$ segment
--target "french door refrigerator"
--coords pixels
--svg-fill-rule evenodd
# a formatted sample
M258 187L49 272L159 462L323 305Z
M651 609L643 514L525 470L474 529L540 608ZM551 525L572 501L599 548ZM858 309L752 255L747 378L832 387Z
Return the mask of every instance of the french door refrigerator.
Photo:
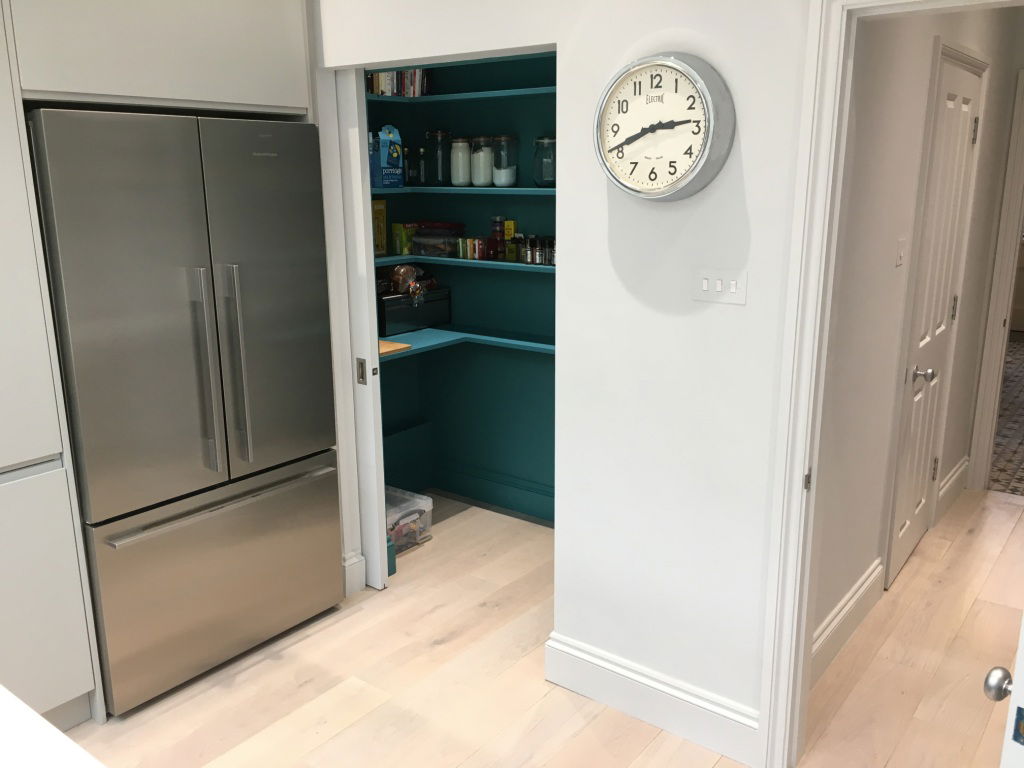
M29 119L81 506L87 533L108 709L118 715L342 600L343 588L321 186L316 128L310 124L168 115L39 109Z

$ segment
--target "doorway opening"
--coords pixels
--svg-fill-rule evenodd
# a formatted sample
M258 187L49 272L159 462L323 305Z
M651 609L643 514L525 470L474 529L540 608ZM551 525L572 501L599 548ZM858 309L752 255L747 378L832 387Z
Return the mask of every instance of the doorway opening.
M803 745L811 765L829 751L828 728L836 745L856 718L853 701L861 694L868 709L885 707L889 691L884 680L866 688L865 679L887 665L905 675L891 690L926 694L939 675L946 649L970 621L984 578L1014 524L989 540L991 558L974 562L965 555L974 527L1001 513L985 509L1010 306L1024 196L1011 183L1024 184L1024 115L1019 74L1024 68L1024 8L1010 7L889 14L880 2L872 15L854 20L842 83L830 223L833 261L826 289L820 394L807 629L809 649L803 715L811 725ZM857 726L886 756L864 754L864 764L886 764L921 724L942 718L906 707L892 712L887 733L879 736L866 721ZM874 637L850 641L863 624ZM1007 231L1013 230L1013 256L1007 257ZM977 568L970 579L957 569Z
M1005 359L1003 366L997 421L989 480L989 489L1024 496L1024 280L1020 274L1024 266L1024 239L1022 239L1018 256Z
M359 195L372 222L371 254L364 251L357 292L373 295L363 321L378 354L367 363L365 381L375 396L359 448L361 465L372 468L366 485L375 487L383 533L400 556L392 559L388 570L402 572L402 548L424 542L434 531L409 517L432 503L434 527L472 510L508 516L549 527L554 525L555 179L556 53L550 52L419 65L413 62L367 72L357 95L363 106L362 136L367 136L367 184Z

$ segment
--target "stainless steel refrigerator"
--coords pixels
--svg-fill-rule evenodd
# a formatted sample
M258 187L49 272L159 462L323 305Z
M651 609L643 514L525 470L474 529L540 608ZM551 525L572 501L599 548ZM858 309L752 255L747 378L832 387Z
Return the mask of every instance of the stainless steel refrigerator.
M340 602L343 592L325 255L317 133L311 124L185 116L40 109L29 118L79 495L87 533L108 709L117 715Z

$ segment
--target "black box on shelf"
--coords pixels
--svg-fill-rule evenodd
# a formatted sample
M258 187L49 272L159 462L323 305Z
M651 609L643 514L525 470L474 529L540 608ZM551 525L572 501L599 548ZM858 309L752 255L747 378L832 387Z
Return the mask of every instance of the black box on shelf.
M421 301L417 304L412 297L406 294L378 295L378 332L380 337L386 337L430 327L449 325L451 321L451 297L449 288L441 287L426 292L420 297Z

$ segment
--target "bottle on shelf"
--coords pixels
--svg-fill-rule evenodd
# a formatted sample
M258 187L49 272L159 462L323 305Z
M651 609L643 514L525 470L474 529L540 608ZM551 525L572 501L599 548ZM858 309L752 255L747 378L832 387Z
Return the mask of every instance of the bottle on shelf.
M487 187L492 186L493 176L493 149L491 137L480 136L473 139L472 145L471 168L471 178L473 187Z
M449 134L442 130L427 130L426 135L426 174L421 182L427 186L449 186L450 174L450 147Z
M465 187L470 185L472 179L471 174L471 152L469 138L453 138L451 145L451 182L454 187Z
M494 136L493 145L493 164L492 179L495 187L514 187L516 183L518 157L516 137L509 135Z
M505 217L501 216L494 216L492 219L492 229L490 237L487 240L487 252L486 259L494 261L501 261L505 260Z

